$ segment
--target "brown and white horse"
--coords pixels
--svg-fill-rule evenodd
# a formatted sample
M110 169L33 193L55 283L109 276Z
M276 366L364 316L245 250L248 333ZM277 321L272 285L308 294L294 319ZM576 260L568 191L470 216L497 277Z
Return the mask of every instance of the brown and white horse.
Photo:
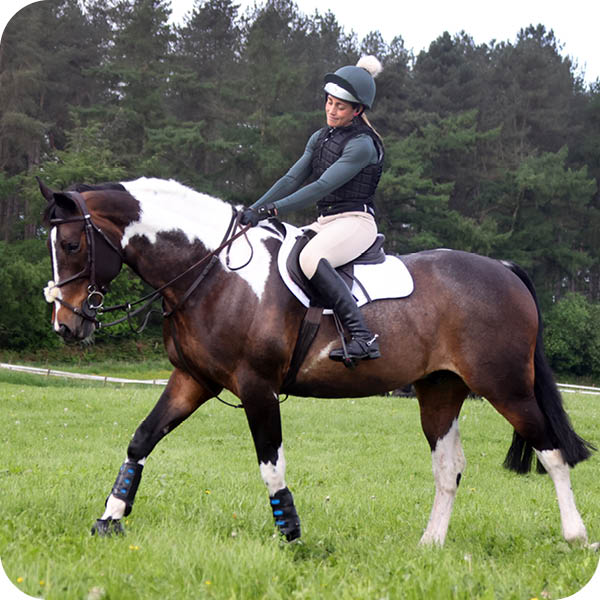
M144 463L159 440L225 387L240 398L245 411L277 528L290 541L300 536L300 523L285 478L285 463L278 398L287 372L305 310L281 281L275 259L282 238L273 228L258 226L221 249L223 238L231 238L232 206L173 182L143 178L132 182L102 186L76 186L70 191L54 192L39 182L46 199L54 280L47 291L47 299L54 304L53 327L65 339L80 340L89 336L97 325L96 310L102 303L104 291L124 263L162 294L165 313L164 342L174 370L157 404L136 430L102 515L92 530L102 534L123 530L119 520L131 510ZM529 471L533 452L555 483L564 538L587 543L587 534L571 491L569 467L589 457L591 446L574 433L543 352L540 312L531 281L517 265L459 251L443 250L422 252L402 257L415 281L414 293L406 299L376 301L362 308L369 327L378 333L382 359L360 363L353 371L327 357L339 340L332 318L325 318L293 384L284 391L298 396L357 397L379 394L414 382L420 406L422 426L432 452L435 495L432 512L421 542L444 544L455 496L465 464L458 428L458 415L469 390L487 399L514 427L514 437L504 465L518 472Z

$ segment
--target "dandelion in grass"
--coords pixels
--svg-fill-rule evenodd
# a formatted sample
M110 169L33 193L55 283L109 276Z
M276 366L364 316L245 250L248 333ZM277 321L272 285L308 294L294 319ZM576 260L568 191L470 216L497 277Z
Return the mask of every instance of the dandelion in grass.
M23 577L18 577L16 581L18 582L16 583L22 583L24 581Z

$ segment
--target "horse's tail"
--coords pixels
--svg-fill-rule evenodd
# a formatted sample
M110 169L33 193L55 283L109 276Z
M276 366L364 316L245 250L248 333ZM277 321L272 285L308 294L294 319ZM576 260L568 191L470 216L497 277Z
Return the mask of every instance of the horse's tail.
M543 327L541 314L536 292L532 281L525 271L515 263L503 261L503 264L519 277L531 294L535 302L538 314L538 330L534 358L534 393L539 407L543 414L555 448L559 448L565 461L572 467L578 463L590 457L592 450L597 450L590 443L584 440L575 433L568 416L563 407L562 398L545 354L543 340ZM504 466L519 473L527 473L531 468L531 463L533 455L533 446L515 431L512 442L504 462ZM544 469L538 461L537 466L537 471L543 473Z

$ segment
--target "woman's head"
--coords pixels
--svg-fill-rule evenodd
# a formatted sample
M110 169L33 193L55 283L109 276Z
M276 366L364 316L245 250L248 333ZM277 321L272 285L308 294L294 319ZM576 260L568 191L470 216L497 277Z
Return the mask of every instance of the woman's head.
M371 108L375 98L376 88L374 79L382 70L382 65L376 57L372 56L364 56L358 62L356 66L345 66L339 69L334 73L330 73L325 76L325 85L324 90L328 94L328 98L333 97L341 101L362 105L366 108Z
M329 94L327 94L325 106L326 119L328 127L344 127L350 124L355 117L360 115L363 112L364 108L360 103L348 102Z

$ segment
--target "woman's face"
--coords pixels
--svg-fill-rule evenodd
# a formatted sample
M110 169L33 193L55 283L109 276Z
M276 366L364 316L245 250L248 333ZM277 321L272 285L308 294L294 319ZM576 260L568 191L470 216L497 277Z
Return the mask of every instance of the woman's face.
M354 109L350 103L328 95L325 108L327 124L330 127L343 127L349 125L354 117L360 113L359 109Z

